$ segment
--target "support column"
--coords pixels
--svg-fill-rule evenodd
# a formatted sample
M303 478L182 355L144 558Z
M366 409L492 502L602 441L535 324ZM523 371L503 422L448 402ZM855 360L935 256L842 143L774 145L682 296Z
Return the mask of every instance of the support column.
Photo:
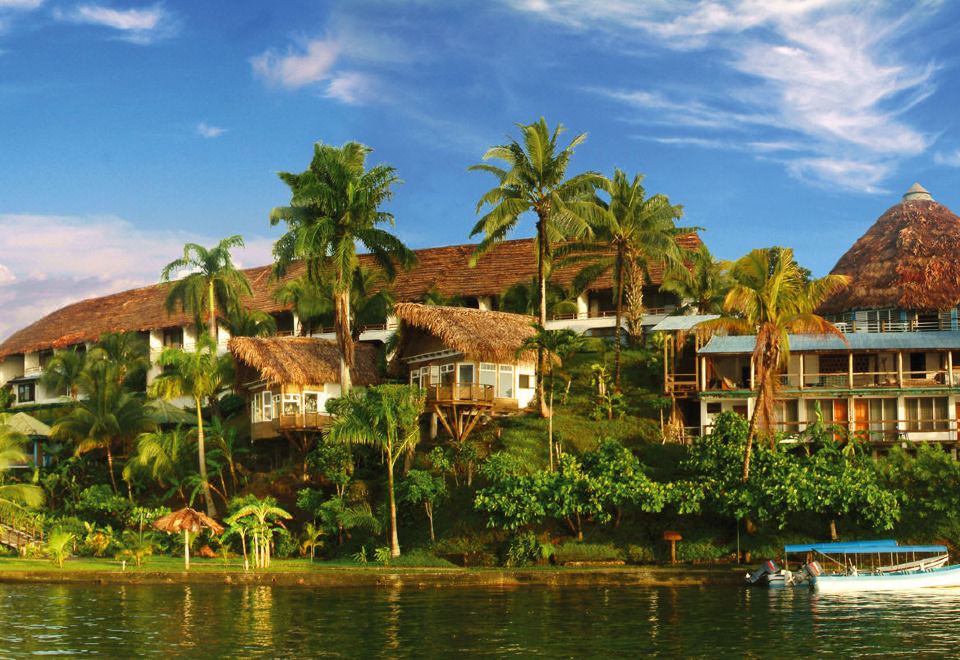
M952 351L947 351L947 377L946 381L949 387L953 388L954 384L953 366Z
M898 351L897 356L897 379L898 387L901 388L903 387L903 353Z
M752 391L755 387L755 362L753 357L751 354L750 361L750 373L749 386Z
M803 352L798 354L799 362L799 388L801 391L804 387L805 373L805 365L804 356Z
M853 372L854 364L853 353L849 351L848 356L848 389L853 389L854 385L854 379Z

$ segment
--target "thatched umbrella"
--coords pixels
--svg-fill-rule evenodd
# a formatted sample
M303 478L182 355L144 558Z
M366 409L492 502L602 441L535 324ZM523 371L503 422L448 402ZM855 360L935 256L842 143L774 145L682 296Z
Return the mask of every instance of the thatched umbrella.
M225 528L212 518L191 508L187 507L162 517L152 523L156 529L169 533L184 533L184 547L185 569L189 570L190 561L189 546L189 534L198 533L205 528L212 530L216 534L221 534Z

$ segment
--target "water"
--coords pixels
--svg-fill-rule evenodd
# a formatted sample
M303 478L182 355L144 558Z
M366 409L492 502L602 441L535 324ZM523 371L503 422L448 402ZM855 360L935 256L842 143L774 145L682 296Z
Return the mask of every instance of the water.
M448 589L382 588L313 589L302 587L202 585L126 586L0 584L0 658L39 655L126 657L444 657L459 656L638 657L821 657L826 656L939 657L960 655L960 633L955 626L960 612L960 591L930 591L908 595L819 596L804 589L775 591L726 587L681 588L597 587L452 588Z

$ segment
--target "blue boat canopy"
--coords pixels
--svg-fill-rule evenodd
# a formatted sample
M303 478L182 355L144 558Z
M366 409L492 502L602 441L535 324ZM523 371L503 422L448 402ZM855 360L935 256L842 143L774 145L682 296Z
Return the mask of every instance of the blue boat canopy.
M914 545L904 546L898 545L897 540L887 539L875 540L785 545L785 553L820 552L826 554L859 554L897 552L904 552L947 553L947 547L940 545Z

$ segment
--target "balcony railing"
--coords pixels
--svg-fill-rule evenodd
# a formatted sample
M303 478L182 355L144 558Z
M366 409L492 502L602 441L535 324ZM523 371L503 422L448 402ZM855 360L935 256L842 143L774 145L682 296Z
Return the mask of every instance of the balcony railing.
M574 313L558 314L552 315L549 320L559 321L564 320L584 320L606 318L613 318L617 315L615 310L604 310L602 311L594 311ZM675 306L667 306L659 308L644 308L643 313L646 316L653 316L669 314L676 310ZM624 317L627 315L624 310Z
M877 444L890 444L898 442L960 442L957 420L939 419L879 419L829 422L825 422L826 431L832 431L835 440L842 440L851 435L859 440ZM809 421L778 421L774 423L774 431L788 436L797 436L811 427L815 422ZM703 427L703 435L712 434L713 426L709 424Z
M434 402L466 402L484 404L493 404L495 393L493 386L473 383L466 384L430 385L425 387L427 400Z
M847 372L819 373L804 373L802 385L799 373L780 374L780 386L786 389L851 389L876 387L881 388L916 387L950 387L951 383L948 370L943 369L938 370L904 371L900 374L896 371L855 372L851 375ZM960 371L955 370L952 386L960 386Z
M915 319L904 321L843 321L833 323L842 333L891 333L914 332L947 331L952 329L952 322L948 317L939 319L922 321Z

